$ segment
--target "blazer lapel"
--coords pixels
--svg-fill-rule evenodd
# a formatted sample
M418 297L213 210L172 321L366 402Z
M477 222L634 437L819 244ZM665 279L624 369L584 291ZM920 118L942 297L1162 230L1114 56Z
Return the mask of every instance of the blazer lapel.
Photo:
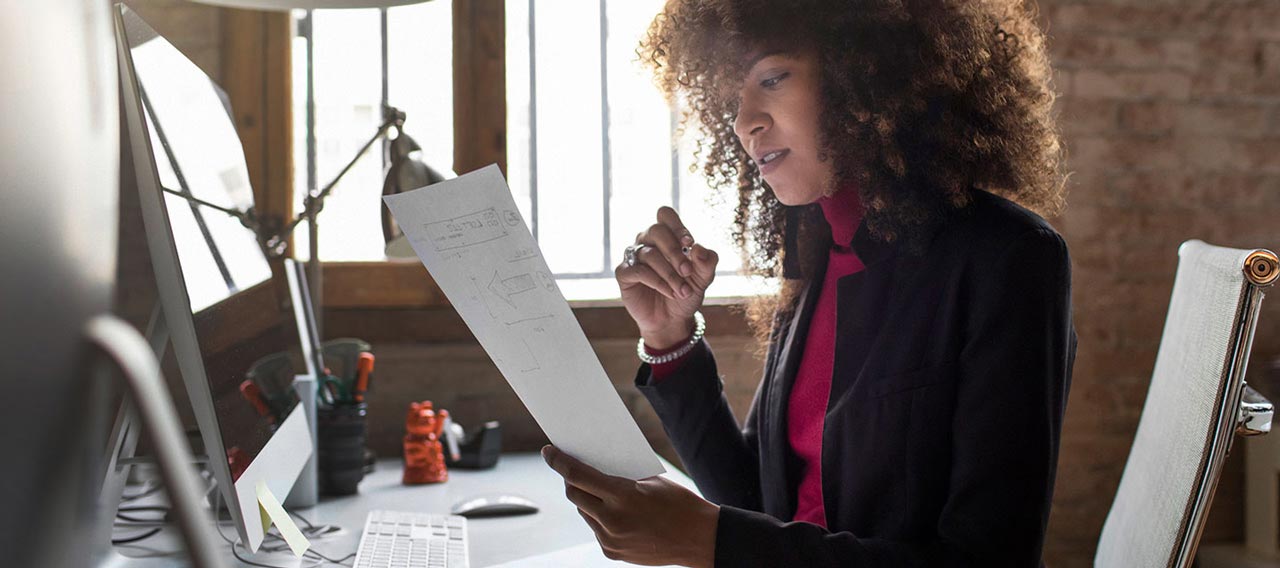
M790 394L802 355L810 321L816 305L825 268L825 263L806 286L797 302L797 306L782 344L772 376L767 379L771 381L770 395L765 416L768 427L766 447L762 448L768 455L769 478L781 481L769 489L766 495L766 511L788 520L794 513L796 498L792 476L792 453L788 445L787 428L787 411Z
M864 270L837 280L837 342L833 370L833 379L829 401L837 401L855 387L869 356L889 338L884 337L885 326L901 308L902 298L913 293L912 286L918 281L917 274L928 266L923 250L918 253L904 252L900 243L886 243L872 240L864 224L855 236L853 245L864 265ZM926 243L931 243L938 231L937 226L926 229Z

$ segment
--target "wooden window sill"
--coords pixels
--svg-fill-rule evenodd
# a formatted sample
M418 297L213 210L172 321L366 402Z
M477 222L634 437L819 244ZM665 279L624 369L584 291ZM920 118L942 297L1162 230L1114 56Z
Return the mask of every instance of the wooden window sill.
M323 264L324 284L324 324L326 337L355 336L371 341L404 342L429 342L474 341L472 334L422 265L416 262L372 262L331 262ZM636 338L638 331L619 300L570 301L570 305L588 337L592 339ZM751 335L742 307L747 298L712 298L707 301L702 311L715 335Z

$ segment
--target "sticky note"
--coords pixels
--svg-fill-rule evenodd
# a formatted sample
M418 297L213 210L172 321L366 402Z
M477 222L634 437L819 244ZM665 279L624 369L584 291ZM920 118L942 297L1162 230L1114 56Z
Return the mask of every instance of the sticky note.
M278 499L271 493L264 480L258 480L256 487L256 492L264 533L274 523L290 548L295 555L301 557L310 546L310 542L303 534L285 510Z

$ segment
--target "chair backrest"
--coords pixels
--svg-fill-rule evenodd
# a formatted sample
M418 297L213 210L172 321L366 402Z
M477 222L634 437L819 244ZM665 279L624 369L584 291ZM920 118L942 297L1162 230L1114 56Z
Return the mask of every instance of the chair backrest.
M1100 537L1094 565L1102 568L1189 567L1220 472L1240 417L1243 378L1263 290L1277 279L1277 257L1269 251L1222 248L1194 240L1183 242L1165 326L1143 412L1119 488Z

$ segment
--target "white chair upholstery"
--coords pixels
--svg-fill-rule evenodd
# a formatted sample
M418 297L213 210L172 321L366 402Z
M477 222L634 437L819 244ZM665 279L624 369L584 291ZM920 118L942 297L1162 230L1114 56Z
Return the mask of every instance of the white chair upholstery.
M1183 243L1165 326L1143 412L1119 488L1105 524L1095 558L1095 566L1103 568L1178 567L1189 566L1234 430L1265 434L1270 424L1270 404L1249 394L1248 412L1241 411L1245 388L1243 377L1263 289L1276 280L1275 255L1267 251L1222 248L1194 240Z

